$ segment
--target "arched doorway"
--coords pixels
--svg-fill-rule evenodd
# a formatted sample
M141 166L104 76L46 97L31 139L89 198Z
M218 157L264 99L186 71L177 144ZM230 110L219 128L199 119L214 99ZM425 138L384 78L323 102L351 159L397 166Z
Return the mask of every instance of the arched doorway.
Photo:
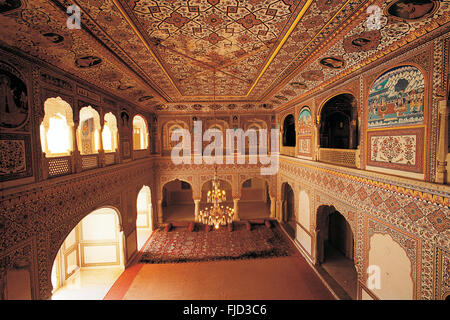
M163 222L171 222L190 221L194 221L195 217L192 186L188 182L182 181L177 179L169 182L164 185L162 190L163 194L162 206L163 212Z
M356 149L358 145L358 128L356 100L353 95L346 93L335 96L328 100L323 106L320 113L320 148L345 149Z
M266 218L270 218L270 211L271 203L268 184L265 179L256 178L252 178L243 182L241 188L241 197L239 201L239 218L242 220L249 219Z
M87 106L80 109L79 116L80 119L79 126L77 130L77 141L81 155L86 155L95 154L99 152L100 146L101 130L100 119L99 113L92 106Z
M357 281L357 274L354 262L354 236L351 228L345 217L332 206L320 206L317 212L316 231L317 238L316 245L316 258L317 264L321 266L340 286L348 295L352 299L356 299Z
M147 123L145 119L141 116L140 115L136 115L133 119L133 150L143 150L148 148L149 144L149 137Z
M124 267L124 254L123 235L118 211L109 207L104 207L93 211L81 220L65 239L54 261L51 276L53 288L52 300L70 300L74 299L93 300L102 299L123 271Z
M294 206L294 193L292 187L287 182L282 185L282 218L283 226L286 231L293 240L296 236L296 220Z
M294 115L290 114L284 119L283 126L282 145L284 146L291 147L295 147L296 145L296 137L295 124L295 120Z
M137 234L138 250L141 249L144 244L151 234L153 227L152 207L150 187L144 185L138 194L137 199L137 221L136 219Z

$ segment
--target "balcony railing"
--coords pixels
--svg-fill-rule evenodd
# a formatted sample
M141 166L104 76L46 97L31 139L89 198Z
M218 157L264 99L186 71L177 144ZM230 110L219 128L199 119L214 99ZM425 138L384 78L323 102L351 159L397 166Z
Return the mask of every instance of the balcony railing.
M88 170L90 169L99 167L99 159L98 154L94 154L90 155L82 155L81 158L81 164L82 170Z
M319 148L319 161L338 165L355 168L357 167L356 162L356 157L357 149L339 149L323 148Z
M144 149L142 150L133 150L133 160L138 159L145 158L145 157L149 156L150 153L148 149Z
M44 155L44 177L54 177L69 174L73 172L72 160L72 156L66 156L54 157L46 158Z
M111 165L116 163L116 152L109 152L104 154L104 162L105 166Z
M295 157L295 147L284 146L280 146L280 154L288 156Z

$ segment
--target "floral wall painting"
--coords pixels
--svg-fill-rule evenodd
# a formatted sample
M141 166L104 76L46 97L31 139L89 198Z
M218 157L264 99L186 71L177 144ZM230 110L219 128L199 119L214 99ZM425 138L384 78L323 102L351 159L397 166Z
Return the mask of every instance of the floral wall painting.
M367 165L397 170L419 173L423 173L426 166L424 162L425 161L424 144L425 128L421 127L410 127L410 128L379 130L374 130L368 131L367 144L368 149L367 160Z
M372 128L400 126L423 123L424 117L424 93L425 83L423 75L416 67L410 66L400 66L389 71L380 76L374 83L370 89L368 103L368 128Z
M312 117L309 108L303 108L300 112L298 119L299 122L301 126L307 126L312 124Z
M438 6L438 1L426 0L398 0L389 5L386 11L388 15L401 19L408 20L418 20L429 16L434 13Z
M0 69L0 126L7 128L15 128L20 126L27 120L28 114L28 109L27 88L23 81L16 76L11 70Z
M394 163L410 165L415 165L416 157L416 135L406 135L404 136L377 136L371 137L371 161Z

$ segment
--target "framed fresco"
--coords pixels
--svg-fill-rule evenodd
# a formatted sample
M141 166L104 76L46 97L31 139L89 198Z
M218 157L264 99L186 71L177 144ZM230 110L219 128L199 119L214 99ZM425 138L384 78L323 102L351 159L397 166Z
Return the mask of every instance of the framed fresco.
M0 134L0 181L5 181L32 176L32 164L30 135L22 134Z
M379 128L414 125L422 124L424 121L424 102L425 80L420 70L413 66L408 65L397 67L386 72L376 79L369 92L368 103L368 129Z

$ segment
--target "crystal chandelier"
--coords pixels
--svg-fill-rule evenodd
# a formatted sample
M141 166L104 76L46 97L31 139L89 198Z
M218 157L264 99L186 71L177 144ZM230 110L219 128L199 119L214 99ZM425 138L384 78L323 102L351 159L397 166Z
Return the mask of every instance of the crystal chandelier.
M205 224L209 225L213 225L215 229L218 229L220 225L226 225L232 223L234 215L234 209L220 204L226 200L226 191L220 188L219 182L217 178L217 166L215 170L214 178L212 182L212 190L209 190L207 194L207 203L211 203L213 205L205 208L199 212L199 221Z

